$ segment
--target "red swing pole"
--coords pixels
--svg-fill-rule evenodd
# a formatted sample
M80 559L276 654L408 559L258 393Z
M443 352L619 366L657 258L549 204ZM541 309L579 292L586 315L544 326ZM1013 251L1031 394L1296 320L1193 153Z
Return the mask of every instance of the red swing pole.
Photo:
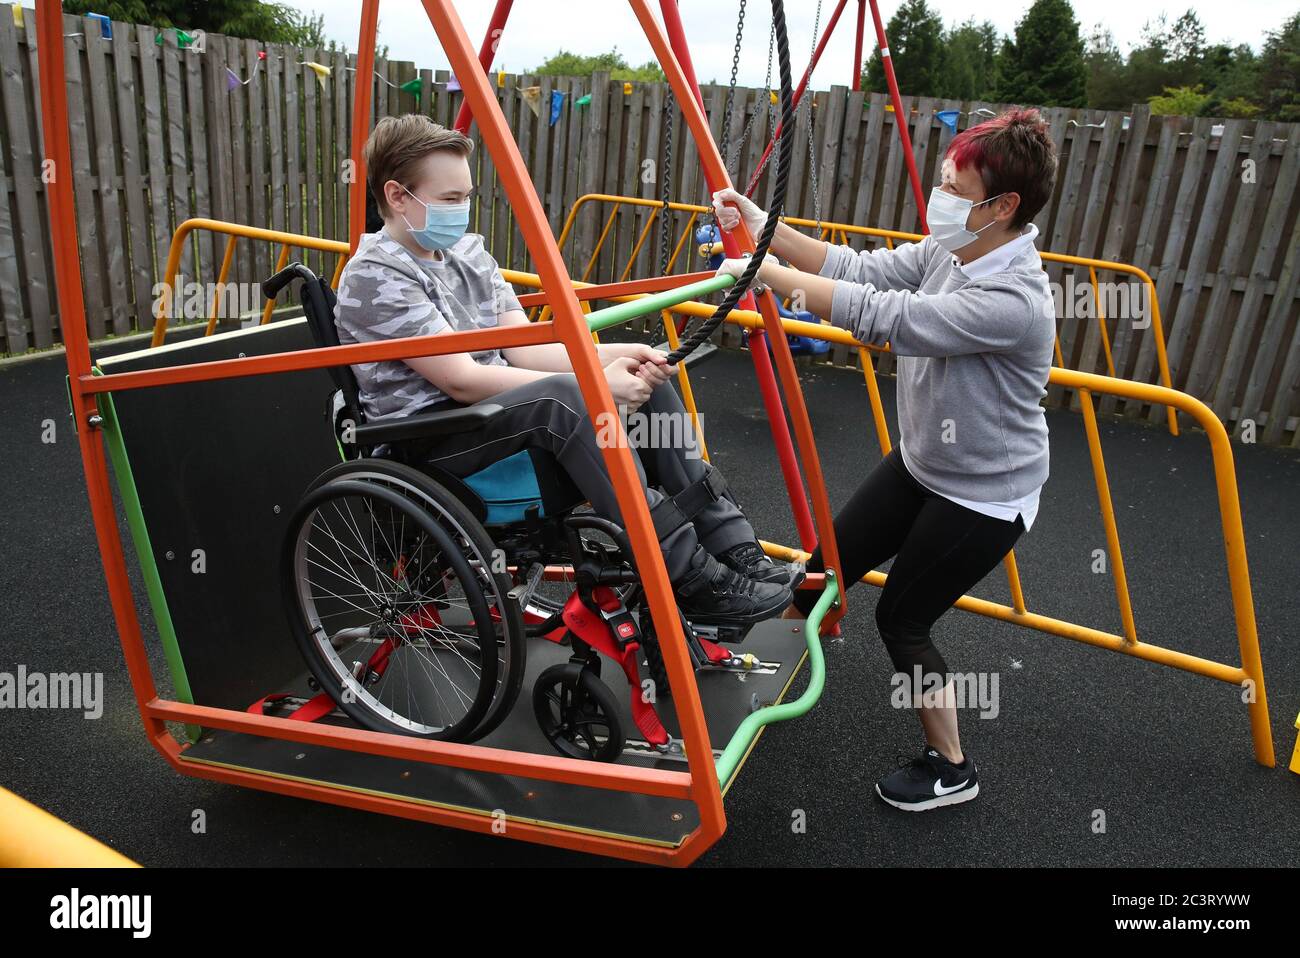
M858 0L858 6L856 28L852 84L851 89L855 92L861 89L863 57L863 49L865 26L865 13L866 9L865 0Z
M367 188L364 146L369 136L374 82L375 42L378 25L378 0L364 0L362 5L360 34L361 40L357 53L351 145L351 172L353 178L349 186L349 235L350 255L355 253L364 230Z
M908 130L909 116L904 113L886 36L876 0L869 0L871 8L877 40L895 117L895 121L907 166L921 227L923 233L929 233L926 217L926 205L918 171L916 166L911 139Z
M498 0L480 48L478 57L480 65L485 71L489 69L513 4L513 0ZM458 112L454 127L459 132L467 135L473 119L469 98L465 97Z

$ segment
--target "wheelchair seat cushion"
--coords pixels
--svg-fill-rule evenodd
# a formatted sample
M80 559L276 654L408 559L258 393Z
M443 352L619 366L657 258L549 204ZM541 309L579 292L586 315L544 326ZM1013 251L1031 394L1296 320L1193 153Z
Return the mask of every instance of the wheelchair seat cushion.
M464 478L464 483L481 498L487 510L485 524L498 525L524 520L528 506L537 505L539 517L546 514L541 491L531 457L526 449L496 462Z

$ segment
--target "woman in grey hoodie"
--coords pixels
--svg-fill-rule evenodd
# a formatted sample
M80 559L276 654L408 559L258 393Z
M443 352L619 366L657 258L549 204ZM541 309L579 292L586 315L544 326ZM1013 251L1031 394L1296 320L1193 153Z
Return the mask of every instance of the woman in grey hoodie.
M960 748L953 678L930 636L933 623L1001 561L1036 516L1041 488L1048 477L1048 432L1041 404L1054 352L1055 312L1031 221L1053 194L1057 157L1045 123L1036 110L1016 109L961 132L949 145L926 212L930 234L919 242L864 253L822 242L780 223L770 249L790 266L769 255L756 280L783 297L800 296L808 310L849 331L862 343L888 347L897 358L898 445L865 479L834 520L844 582L850 585L892 557L894 561L876 608L876 622L899 681L917 708L927 741L921 756L879 779L875 791L886 803L915 812L974 799L979 791L976 765ZM767 215L735 190L714 193L714 209L722 229L734 229L742 218L755 237ZM817 597L807 590L798 594L790 615L806 615ZM746 260L725 260L718 272L739 276ZM819 548L809 562L809 572L824 569Z

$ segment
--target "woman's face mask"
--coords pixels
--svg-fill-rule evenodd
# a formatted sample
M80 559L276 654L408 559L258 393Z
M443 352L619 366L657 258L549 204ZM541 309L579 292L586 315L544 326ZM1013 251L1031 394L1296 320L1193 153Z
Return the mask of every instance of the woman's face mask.
M946 191L939 187L933 187L929 203L926 212L926 219L931 234L937 243L949 252L954 253L975 241L981 233L996 221L992 221L974 232L966 228L970 211L1000 198L1004 193L976 203Z
M431 251L445 250L455 244L465 233L468 225L470 205L468 201L457 204L434 204L424 202L403 185L404 190L425 207L425 221L423 227L418 229L412 226L409 220L403 214L403 219L407 226L413 239L424 249Z

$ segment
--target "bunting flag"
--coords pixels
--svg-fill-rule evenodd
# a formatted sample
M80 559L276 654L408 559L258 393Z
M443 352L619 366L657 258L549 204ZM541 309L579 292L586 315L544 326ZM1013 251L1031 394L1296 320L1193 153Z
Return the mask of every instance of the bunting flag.
M448 80L446 86L447 92L457 92L462 90L462 86L456 77L453 74Z
M226 68L227 76L227 86L228 92L233 90L240 86L249 84L256 76L262 64L266 59L267 55L265 51L258 51L258 57L253 70L247 79L242 79L229 67Z
M182 29L176 29L175 32L178 48L185 49L194 42L194 38ZM155 38L155 44L161 46L163 41L163 35L160 31Z
M525 88L518 88L520 94L525 100L534 115L540 118L540 86L532 86Z
M561 114L561 110L566 93L565 91L553 90L551 96L551 101L549 125L553 126L558 120Z
M589 105L592 98L590 94L586 94L575 101L575 107L584 107Z
M957 129L957 121L962 112L954 110L945 110L936 112L937 117L951 132L955 133Z
M24 28L23 9L19 3L14 3L11 8L15 27L20 28Z
M418 110L422 95L422 81L418 76L399 85L398 89L402 91L413 95L416 100Z
M327 80L331 77L332 73L331 68L322 64L312 61L306 61L299 64L307 67L312 70L316 77L323 92L327 90Z
M113 36L112 31L111 19L106 15L95 13L87 13L85 18L99 21L101 28L101 35L103 39L112 40Z
M623 92L625 96L631 95L633 86L632 82L628 81L625 81L623 87Z

